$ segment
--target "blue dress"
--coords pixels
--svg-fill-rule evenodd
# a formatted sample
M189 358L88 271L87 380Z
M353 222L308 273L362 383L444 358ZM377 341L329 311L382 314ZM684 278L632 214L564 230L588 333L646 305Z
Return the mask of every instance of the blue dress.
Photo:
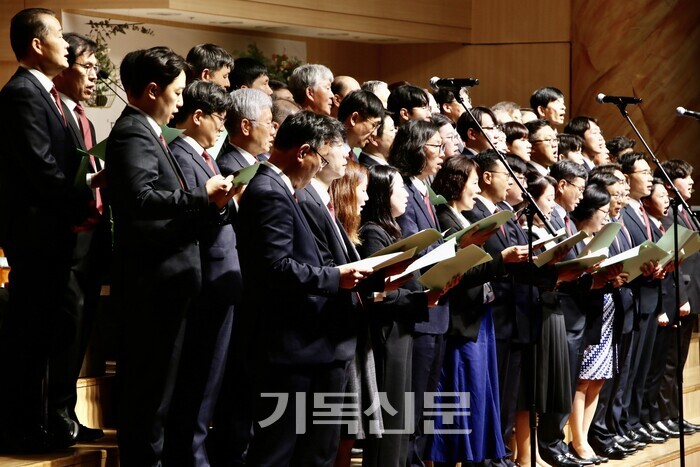
M435 407L450 404L456 405L457 399L445 393L467 393L469 397L468 409L437 408L434 418L435 433L430 437L428 449L428 458L436 462L478 462L488 459L499 459L506 456L500 423L500 411L495 333L490 308L483 314L480 326L477 341L471 342L464 338L455 336L447 336L445 357L437 394L435 398Z

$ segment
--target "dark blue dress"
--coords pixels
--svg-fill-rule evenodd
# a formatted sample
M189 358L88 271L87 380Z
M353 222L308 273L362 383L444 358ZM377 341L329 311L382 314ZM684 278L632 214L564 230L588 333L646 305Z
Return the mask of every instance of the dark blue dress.
M488 459L499 459L506 456L500 423L500 410L495 335L490 307L482 305L488 307L482 318L476 343L463 337L447 336L445 358L437 393L434 398L435 404L434 433L430 438L428 449L428 458L436 462L478 462ZM464 397L456 398L453 393L468 394L467 407L452 408L457 405L464 405ZM425 426L426 432L432 428ZM430 409L426 403L426 411Z

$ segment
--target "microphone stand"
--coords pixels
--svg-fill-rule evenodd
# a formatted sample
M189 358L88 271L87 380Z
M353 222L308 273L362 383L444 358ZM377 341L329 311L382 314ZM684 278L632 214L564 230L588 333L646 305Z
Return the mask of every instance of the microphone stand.
M677 360L680 364L682 351L681 336L680 307L680 289L678 227L679 206L683 206L695 226L696 230L700 230L700 223L673 183L670 177L657 158L630 118L624 103L617 103L617 107L644 146L653 161L657 166L666 184L675 193L670 202L673 214L674 236L674 272L675 302L676 312L673 324L677 336L676 343ZM679 439L680 451L680 466L685 467L684 414L683 391L683 369L679 366L676 371L679 420L678 424L680 433Z
M498 155L513 181L520 189L527 204L524 210L528 228L528 270L534 270L533 253L533 228L535 215L539 217L543 223L545 228L551 235L555 235L555 230L536 203L533 197L526 189L524 185L516 176L512 168L508 163L505 155L498 150L490 137L486 134L481 125L474 117L471 111L464 103L458 89L456 89L455 100L460 103L475 123L479 131L485 138L490 146ZM537 357L537 348L535 342L535 324L541 321L539 316L533 316L533 311L537 308L533 306L534 294L534 284L529 280L528 302L530 322L529 357L532 375L532 383L529 389L529 398L530 404L529 413L530 435L531 465L536 465L537 449L536 437L537 415L535 398L537 385L536 365Z

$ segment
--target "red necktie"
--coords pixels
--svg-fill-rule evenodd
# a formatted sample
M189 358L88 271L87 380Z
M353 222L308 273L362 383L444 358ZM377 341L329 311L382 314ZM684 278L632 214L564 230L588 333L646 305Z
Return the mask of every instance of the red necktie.
M633 244L631 237L628 230L627 230L623 220L622 216L619 216L619 220L618 221L621 225L621 229L625 236L627 240L629 245L632 246Z
M332 201L329 201L327 205L327 207L333 219L336 219L336 215L334 209L334 207Z
M86 149L91 149L94 145L92 134L90 128L89 122L84 109L80 104L76 104L75 111L78 117L78 121L83 137ZM95 206L98 212L101 214L103 213L103 206L100 187L95 188ZM92 168L96 174L98 171L97 164L93 155L89 156Z
M168 145L165 139L162 134L159 137L159 138L165 149L168 157L172 158L172 155ZM185 189L185 186L183 181L176 169L175 161L171 159L171 165L172 165L178 179L178 181L180 185L183 190Z
M565 215L564 218L564 222L566 231L568 236L570 237L573 235L571 226L570 225L570 219L568 215Z
M50 93L52 96L54 100L63 119L64 126L65 125L67 125L66 117L65 116L61 102L59 94L55 86L53 86L50 91Z
M506 241L508 241L508 238L505 231L504 225L503 223L500 227L500 230ZM494 211L494 215L502 210L498 207L495 207Z
M429 197L427 190L426 192L423 196L424 202L426 206L426 208L432 220L433 225L436 225L435 215L434 215Z
M211 157L205 149L202 154L202 156L214 175L218 174L217 173L216 171Z
M659 229L663 235L666 231L665 228L661 223L659 226Z
M650 223L649 219L642 205L640 203L640 212L642 216L643 220L644 225L645 223L647 238L648 240L652 240L652 237Z

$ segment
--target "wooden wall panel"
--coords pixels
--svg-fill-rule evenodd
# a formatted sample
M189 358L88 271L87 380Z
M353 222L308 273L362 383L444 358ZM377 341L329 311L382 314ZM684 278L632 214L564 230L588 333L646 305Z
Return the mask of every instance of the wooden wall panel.
M644 137L660 159L683 158L700 168L700 152L697 147L700 136L700 123L687 118L676 118L675 107L681 106L695 110L700 109L700 13L697 0L638 0L623 2L610 2L603 0L572 0L572 66L575 71L572 78L572 102L575 113L596 116L607 139L619 134L634 137L633 133L615 106L597 104L594 97L600 92L611 95L630 95L641 97L644 101L641 105L627 107L630 115Z
M307 59L309 63L320 63L329 67L335 75L349 75L354 77L361 83L368 80L381 79L380 58L380 51L382 46L374 44L356 43L342 41L311 39L307 39Z
M534 89L544 86L555 86L563 91L568 103L570 78L569 65L569 44L543 44L468 45L464 46L450 45L382 45L381 68L383 79L390 81L406 80L423 87L428 86L428 81L432 76L449 77L472 77L480 79L480 84L471 90L473 105L491 105L502 100L512 100L524 107L529 107L529 97Z
M470 43L507 43L548 42L568 42L570 38L570 2L559 0L499 0L495 1L474 1L472 8L471 27L472 31Z

